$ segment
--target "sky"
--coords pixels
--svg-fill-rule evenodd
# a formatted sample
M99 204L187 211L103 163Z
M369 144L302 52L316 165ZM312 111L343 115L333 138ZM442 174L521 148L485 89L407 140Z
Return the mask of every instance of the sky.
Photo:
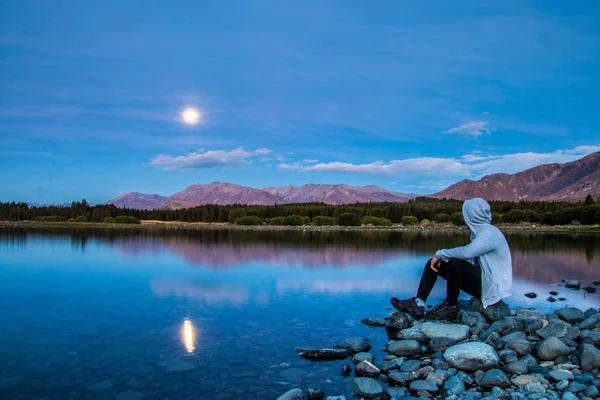
M499 172L513 173L544 163L572 161L600 149L600 3L596 1L436 1L278 0L158 1L0 0L0 201L60 203L84 198L96 204L130 191L171 195L194 183L227 182L258 188L313 183L376 185L393 191L425 194L440 191L453 182ZM186 107L199 111L199 123L188 124L180 118Z

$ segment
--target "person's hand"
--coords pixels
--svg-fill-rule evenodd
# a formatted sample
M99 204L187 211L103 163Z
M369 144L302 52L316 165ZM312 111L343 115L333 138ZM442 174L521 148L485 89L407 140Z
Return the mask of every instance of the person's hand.
M432 270L436 272L436 273L438 272L438 268L440 264L440 260L434 255L431 260L431 264L430 265Z

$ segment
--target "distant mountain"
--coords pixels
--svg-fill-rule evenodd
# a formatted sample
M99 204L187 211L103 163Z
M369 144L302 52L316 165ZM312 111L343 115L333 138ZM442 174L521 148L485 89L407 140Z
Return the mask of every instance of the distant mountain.
M416 194L406 194L393 192L373 185L367 186L351 186L343 184L334 185L328 184L308 184L299 187L291 185L279 188L271 187L263 189L264 191L272 194L282 199L287 203L296 203L319 202L330 204L343 204L361 202L405 202L417 196Z
M146 209L150 210L151 209L162 208L167 198L156 194L146 194L135 192L132 192L123 194L116 198L108 201L103 204L112 204L120 208Z
M465 180L455 184L440 192L429 196L437 198L451 198L465 200L474 197L480 197L490 200L507 200L511 201L526 200L583 200L589 193L595 198L600 197L600 152L596 152L576 161L563 164L545 164L514 174L496 174L487 176L477 181Z
M214 182L213 183L202 185L198 184L189 186L188 188L168 198L163 205L164 208L173 209L178 209L192 207L205 204L216 204L221 205L236 204L259 205L265 205L282 204L286 202L282 199L267 192L257 189L228 183Z
M43 204L31 202L28 202L27 204L29 208L36 207L70 207L72 203L59 203ZM93 205L94 204L88 203L89 205Z

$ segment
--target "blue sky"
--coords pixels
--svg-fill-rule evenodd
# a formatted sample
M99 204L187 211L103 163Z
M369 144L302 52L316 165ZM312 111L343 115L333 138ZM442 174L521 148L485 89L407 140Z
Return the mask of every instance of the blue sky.
M0 2L0 199L50 203L85 198L97 204L129 191L170 195L194 183L222 181L257 187L312 183L374 184L399 192L433 193L456 181L497 172L515 172L541 163L570 161L600 149L600 3L593 1L458 1L281 1L104 1L100 2L20 0ZM201 111L203 121L193 127L180 122L180 111L191 106Z

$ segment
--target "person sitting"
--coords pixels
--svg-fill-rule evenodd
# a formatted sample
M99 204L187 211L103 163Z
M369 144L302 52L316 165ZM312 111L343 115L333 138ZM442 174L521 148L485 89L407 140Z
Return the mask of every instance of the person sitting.
M492 305L512 294L512 265L510 249L505 237L499 229L491 224L492 218L490 205L483 198L473 198L464 202L462 209L463 217L471 232L471 243L462 247L440 250L428 261L424 269L418 289L416 297L400 300L394 297L389 301L398 310L406 313L415 318L422 318L425 314L425 308L426 302L438 278L441 277L447 281L447 292L446 299L440 304L427 312L426 318L448 320L456 317L458 313L458 299L461 290L482 301L484 308Z

